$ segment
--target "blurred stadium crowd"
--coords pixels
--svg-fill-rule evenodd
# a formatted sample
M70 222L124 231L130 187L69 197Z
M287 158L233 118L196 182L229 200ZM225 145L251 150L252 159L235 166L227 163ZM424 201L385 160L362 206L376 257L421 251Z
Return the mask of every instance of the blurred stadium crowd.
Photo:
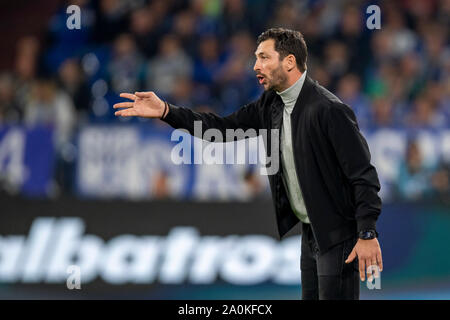
M225 116L260 95L262 91L256 80L253 69L256 37L268 27L279 26L300 30L304 35L309 51L308 74L353 108L363 131L384 128L426 129L435 130L450 128L450 49L449 42L450 0L348 1L200 0L98 0L80 0L64 3L48 22L47 37L23 37L17 41L14 65L0 73L0 125L20 124L31 125L41 124L54 126L56 131L55 145L60 159L59 176L67 176L67 170L72 170L70 155L77 129L86 124L103 123L145 123L151 126L165 126L161 122L138 119L116 119L113 114L112 105L120 100L118 93L151 90L172 103L202 111L210 111ZM423 161L418 143L412 138L408 144L396 185L397 197L404 199L420 199L432 196L449 197L449 164L442 160L430 166ZM377 3L381 9L381 30L369 30L366 26L366 6ZM81 7L81 30L68 30L66 9L71 3ZM71 190L63 184L71 179L59 178L62 190Z

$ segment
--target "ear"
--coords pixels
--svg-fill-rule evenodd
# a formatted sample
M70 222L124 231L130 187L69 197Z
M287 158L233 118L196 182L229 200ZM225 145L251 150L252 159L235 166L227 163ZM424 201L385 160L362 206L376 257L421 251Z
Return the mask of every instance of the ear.
M286 70L289 72L293 70L296 66L296 59L294 55L292 54L288 54L284 59Z

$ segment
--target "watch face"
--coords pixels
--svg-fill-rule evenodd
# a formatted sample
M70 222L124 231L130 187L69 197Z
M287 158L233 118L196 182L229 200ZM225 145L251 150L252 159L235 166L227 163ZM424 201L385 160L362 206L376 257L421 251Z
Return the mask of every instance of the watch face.
M374 233L371 231L364 231L366 232L362 232L360 238L363 239L373 239L374 237Z

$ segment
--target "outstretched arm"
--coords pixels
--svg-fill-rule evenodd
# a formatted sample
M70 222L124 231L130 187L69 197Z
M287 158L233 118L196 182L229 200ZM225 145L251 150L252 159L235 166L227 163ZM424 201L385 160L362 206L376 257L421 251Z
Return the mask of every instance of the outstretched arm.
M135 94L125 93L120 94L121 97L132 100L134 102L124 102L113 105L115 109L122 109L115 112L115 116L136 116L150 118L158 118L164 121L176 129L187 129L190 134L200 133L200 131L194 131L194 121L201 121L201 129L202 138L205 131L209 129L217 129L221 131L223 137L227 137L226 133L226 129L240 129L244 130L251 129L258 130L262 127L260 118L261 112L259 107L261 99L248 104L228 116L222 117L210 112L197 112L188 108L180 107L162 101L155 93L151 92L136 92Z

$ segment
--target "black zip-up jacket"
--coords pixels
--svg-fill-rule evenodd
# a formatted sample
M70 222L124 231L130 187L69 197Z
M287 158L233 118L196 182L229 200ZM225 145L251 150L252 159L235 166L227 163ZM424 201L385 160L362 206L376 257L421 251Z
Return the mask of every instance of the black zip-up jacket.
M360 132L354 112L334 95L307 76L291 115L293 149L297 175L314 236L317 241L320 252L325 252L331 247L355 235L359 231L376 228L376 221L381 211L381 200L377 193L381 189L375 167L370 162L370 152L366 141ZM284 105L280 96L273 90L263 92L259 99L245 106L224 118L211 113L196 112L187 108L179 107L169 104L169 112L163 120L174 128L187 130L194 136L194 121L202 121L202 139L205 131L211 128L219 129L226 138L226 129L255 129L257 133L261 129L279 129L281 133ZM277 154L280 168L276 173L268 176L275 210L280 238L299 222L290 205L282 178L280 155ZM267 133L266 156L271 155L271 134Z

